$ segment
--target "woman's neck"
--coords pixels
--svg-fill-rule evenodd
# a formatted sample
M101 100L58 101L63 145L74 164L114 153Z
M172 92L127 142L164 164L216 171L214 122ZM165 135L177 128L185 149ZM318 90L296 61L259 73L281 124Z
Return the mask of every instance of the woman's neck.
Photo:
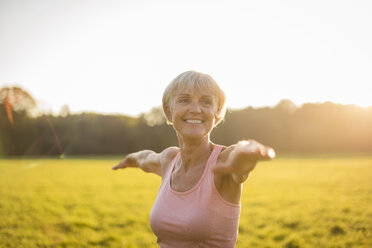
M181 155L181 159L182 163L181 165L184 170L188 170L190 167L199 165L201 163L205 164L204 163L209 157L211 152L212 152L214 146L212 142L210 142L209 137L203 138L205 139L195 140L185 140L179 137L179 143Z

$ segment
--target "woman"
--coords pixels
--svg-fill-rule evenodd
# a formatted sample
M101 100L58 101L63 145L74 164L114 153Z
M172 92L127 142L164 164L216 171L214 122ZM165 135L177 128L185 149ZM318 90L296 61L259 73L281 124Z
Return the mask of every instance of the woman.
M210 134L213 128L223 119L225 112L225 95L216 82L208 75L193 71L187 71L176 77L166 88L163 95L163 109L168 122L172 124L178 139L179 147L170 147L159 153L148 150L141 151L127 155L119 164L113 167L114 170L130 167L137 167L146 172L152 172L162 177L162 183L150 215L150 225L157 238L157 242L161 248L172 247L177 248L188 247L221 247L225 248L234 247L237 241L242 183L246 180L258 161L272 158L276 155L272 149L252 140L239 142L228 147L215 144L210 140Z

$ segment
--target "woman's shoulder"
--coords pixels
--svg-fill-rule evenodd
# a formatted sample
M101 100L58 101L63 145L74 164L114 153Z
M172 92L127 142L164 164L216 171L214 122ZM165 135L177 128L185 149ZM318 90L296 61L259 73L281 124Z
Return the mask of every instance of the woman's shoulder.
M163 172L166 172L170 164L174 158L175 158L179 151L179 148L174 146L167 148L161 152L161 165L162 173L164 176Z
M176 156L179 151L179 148L175 146L171 146L173 147L169 147L163 150L161 154L162 154L162 160L166 162L168 160L173 160L175 156Z
M234 150L234 146L236 145L224 146L226 145L217 145L221 147L222 147L221 151L218 157L218 161L225 161L228 157L230 153Z

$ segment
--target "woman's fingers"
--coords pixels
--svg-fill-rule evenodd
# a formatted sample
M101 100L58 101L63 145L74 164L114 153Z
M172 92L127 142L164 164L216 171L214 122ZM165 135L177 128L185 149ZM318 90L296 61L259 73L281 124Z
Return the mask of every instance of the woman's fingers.
M112 167L113 170L122 169L129 167L138 167L138 165L136 161L131 154L127 156L116 165Z
M264 160L271 159L275 158L276 154L274 149L270 147L263 147L265 148L261 148L260 150L261 158L260 156L259 160Z
M126 168L124 167L122 162L120 162L120 163L112 167L113 170L121 169L122 168Z
M127 157L122 160L116 165L111 168L114 170L127 168L125 167L128 167L127 163L128 157Z
M259 160L264 160L273 159L276 155L276 154L273 148L264 145L260 143L255 141L251 141L248 146L251 146L248 148L247 146L248 153L252 153L252 157L256 156L256 159Z

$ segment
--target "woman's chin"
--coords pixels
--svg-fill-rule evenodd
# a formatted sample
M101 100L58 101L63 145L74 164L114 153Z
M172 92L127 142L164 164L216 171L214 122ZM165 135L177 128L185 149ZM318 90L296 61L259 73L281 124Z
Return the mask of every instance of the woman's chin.
M186 132L178 133L178 135L182 137L184 139L202 139L206 137L208 137L208 133L206 132L197 132L193 131L195 132Z

